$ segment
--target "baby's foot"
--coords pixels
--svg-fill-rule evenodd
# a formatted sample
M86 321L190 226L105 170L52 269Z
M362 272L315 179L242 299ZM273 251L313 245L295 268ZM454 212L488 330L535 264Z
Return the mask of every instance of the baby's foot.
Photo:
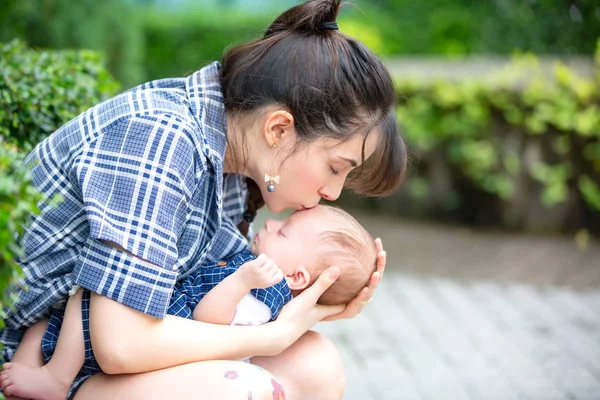
M17 396L28 399L43 400L64 400L67 396L69 387L68 383L61 382L57 377L53 376L45 366L38 368L16 363L5 363L3 366L4 370L0 375L0 386L6 396Z
M29 399L25 399L21 397L13 396L5 396L5 400L31 400Z

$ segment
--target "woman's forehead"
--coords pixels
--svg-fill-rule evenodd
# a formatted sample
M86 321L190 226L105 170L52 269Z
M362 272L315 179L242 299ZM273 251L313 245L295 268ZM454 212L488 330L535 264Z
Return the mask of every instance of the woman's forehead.
M356 160L358 165L360 165L364 146L365 157L368 157L376 148L379 137L379 132L374 131L367 135L356 135L349 139L343 140L329 138L329 139L324 140L323 146L330 153L335 156Z

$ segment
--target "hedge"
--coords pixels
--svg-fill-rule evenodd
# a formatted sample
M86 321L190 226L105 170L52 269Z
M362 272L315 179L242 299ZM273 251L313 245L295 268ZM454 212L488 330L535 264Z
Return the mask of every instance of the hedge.
M91 51L53 51L28 49L21 41L13 41L5 45L0 45L0 134L22 146L36 143L78 114L95 104L115 94L119 85L109 74L103 64L103 59L98 53Z
M115 93L118 85L106 71L99 53L87 51L50 51L29 49L22 42L14 41L7 44L0 44L0 308L2 314L15 300L5 293L5 289L19 277L21 272L16 260L22 253L19 243L19 238L31 215L37 212L40 200L52 204L60 199L44 199L31 183L29 170L31 166L23 163L27 151L49 134L81 112ZM0 327L3 323L3 313L0 317Z
M186 13L177 13L167 14L155 9L148 9L139 13L140 24L142 28L143 40L146 46L143 62L146 80L187 75L211 62L221 60L225 48L251 40L262 35L263 31L270 23L269 19L253 16L247 16L236 14L228 14L226 20L219 18L214 12L207 12L201 9L196 8Z
M595 60L597 73L592 77L579 77L576 72L561 64L555 64L553 80L541 74L535 56L527 55L518 58L499 75L482 81L415 80L397 79L398 92L401 103L397 111L416 161L412 179L408 186L408 194L418 202L449 211L486 213L499 224L510 227L527 228L531 211L541 207L550 211L549 219L563 218L554 225L538 223L538 228L571 229L586 228L600 233L600 39ZM441 177L445 188L433 187ZM537 197L532 205L531 196Z
M106 68L127 88L144 81L143 67L141 55L144 50L144 44L141 40L141 30L130 0L25 0L3 0L0 9L0 41L7 42L17 38L36 48L55 49L88 49L102 52L106 57Z
M22 234L25 225L31 214L38 212L37 202L41 200L41 196L31 184L29 170L23 163L24 155L13 145L7 144L0 136L0 313L0 328L4 326L4 309L12 305L15 298L5 293L7 286L16 281L21 274L21 270L15 259L23 253L18 243L18 235Z
M580 0L576 2L557 0L524 1L520 0L485 1L459 0L429 0L425 1L403 0L372 0L367 2L358 2L359 7L365 10L365 17L355 16L356 20L369 20L379 33L383 42L386 55L407 54L463 55L470 54L510 54L516 50L545 54L593 54L600 24L597 8L598 0Z
M481 53L509 54L516 50L556 54L593 53L598 29L594 29L595 5L587 0L579 5L586 23L575 22L569 15L569 7L556 0L527 4L516 3L509 7L502 7L486 2L478 2L438 0L423 2L396 0L360 4L358 8L345 6L338 20L341 31L360 40L380 56L415 54L430 54L454 56ZM136 8L136 24L142 33L139 42L146 45L141 57L145 80L184 75L212 61L220 60L225 48L260 37L281 9L245 15L231 8L213 9L190 4L186 9L174 11L161 8ZM554 34L559 26L561 35ZM530 18L536 14L545 18Z
M152 1L120 0L4 0L0 13L0 42L18 37L35 46L46 48L94 49L105 53L109 71L127 88L151 79L182 75L220 58L224 47L260 36L272 20L293 1L246 13L233 5L209 4L191 1L169 6ZM595 0L581 0L575 3L558 0L531 1L507 0L500 2L475 2L468 0L432 0L417 2L410 0L373 0L344 8L338 21L343 32L360 39L381 56L408 54L432 54L453 56L471 54L509 54L516 49L543 54L592 54L598 32L598 19Z

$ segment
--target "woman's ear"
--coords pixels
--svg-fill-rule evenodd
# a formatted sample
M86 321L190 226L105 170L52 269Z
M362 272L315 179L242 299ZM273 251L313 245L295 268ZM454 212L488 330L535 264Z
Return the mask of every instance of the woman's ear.
M280 139L287 139L293 137L295 133L294 128L294 118L290 112L283 110L275 110L268 115L264 125L264 134L268 147L273 147L279 144Z
M309 286L311 277L307 269L303 266L298 266L293 272L285 276L288 285L291 290L303 290Z

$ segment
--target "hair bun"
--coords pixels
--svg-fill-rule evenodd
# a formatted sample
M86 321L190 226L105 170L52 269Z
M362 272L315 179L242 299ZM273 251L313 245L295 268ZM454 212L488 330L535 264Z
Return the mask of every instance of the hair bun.
M325 30L335 29L334 25L341 6L341 0L310 0L288 10L279 16L269 27L265 33L265 37L284 31L307 32L321 32Z

